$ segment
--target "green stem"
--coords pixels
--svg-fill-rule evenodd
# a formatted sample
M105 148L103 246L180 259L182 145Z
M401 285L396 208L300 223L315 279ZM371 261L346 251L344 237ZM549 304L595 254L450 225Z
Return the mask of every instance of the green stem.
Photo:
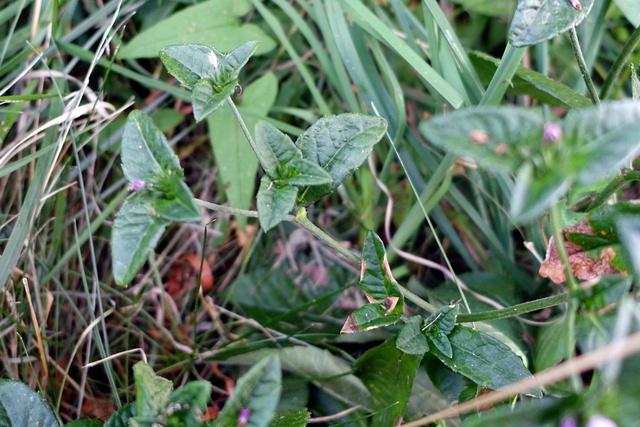
M558 206L556 203L550 210L550 221L557 250L560 259L563 265L567 279L567 283L569 292L577 291L578 286L572 273L564 243L564 236L561 229L559 217Z
M600 104L600 100L596 89L590 74L585 60L582 51L578 37L577 32L575 26L569 30L571 43L574 55L575 56L583 78L587 87L588 93L594 104Z
M240 126L242 131L250 145L256 156L260 161L261 164L263 164L262 160L259 155L259 150L258 152L257 146L250 133L240 113L234 103L231 97L227 97L227 101L232 111L232 112Z
M618 77L622 69L629 60L636 48L640 42L640 27L637 27L627 41L620 54L617 58L611 70L608 74L603 85L600 96L602 100L609 98L613 89L614 83Z
M457 315L456 320L457 323L468 323L478 321L487 321L500 319L519 315L565 303L568 301L568 293L565 292L561 294L515 305L502 309L488 311L469 314L461 314Z
M615 177L607 186L589 205L586 209L587 213L588 212L601 206L612 196L617 189L629 181L640 180L640 171L630 170L624 170L621 174Z
M295 222L312 233L312 234L343 255L348 259L359 266L361 262L360 258L355 254L350 251L314 224L307 218L306 208L300 207L297 214L294 219Z

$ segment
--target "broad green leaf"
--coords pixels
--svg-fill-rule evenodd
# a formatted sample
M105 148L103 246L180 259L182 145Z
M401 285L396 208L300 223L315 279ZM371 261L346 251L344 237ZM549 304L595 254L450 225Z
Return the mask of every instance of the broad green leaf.
M594 4L594 0L581 0L576 3L583 5L581 10L574 8L568 0L520 0L513 18L509 32L509 40L516 47L534 45L550 39L580 24L586 17Z
M289 372L296 378L305 378L311 381L320 388L334 397L350 406L360 405L364 410L372 410L371 397L369 391L359 378L351 373L352 366L327 350L320 349L314 346L296 346L277 349L282 365L282 369ZM232 363L254 363L274 350L263 349L233 357L226 362Z
M574 232L566 233L567 240L578 245L584 251L596 258L600 258L600 253L605 249L610 248L614 250L616 254L611 260L611 264L617 269L622 272L631 272L633 268L631 260L637 250L635 248L631 251L626 251L621 242L621 237L618 233L617 221L624 215L632 216L637 219L640 215L640 205L634 204L630 202L619 202L614 205L606 205L588 213L588 223L595 234L583 234ZM623 233L629 237L628 231Z
M137 425L151 427L152 424L158 420L160 415L164 413L165 408L170 401L170 397L173 387L172 382L155 374L152 368L147 364L143 362L138 362L133 366L136 390L136 415L133 419Z
M425 355L423 363L426 372L433 384L439 392L453 400L457 400L463 390L472 386L478 386L473 382L464 376L454 372L442 363L435 355L429 353Z
M401 314L394 312L395 307L387 305L383 303L367 304L355 310L348 318L340 332L343 333L357 333L378 328L392 325L398 322L401 318Z
M452 348L447 336L453 329L456 323L456 316L458 312L458 305L445 305L432 314L425 320L423 329L430 343L438 349L443 354L448 357L452 357Z
M537 176L533 166L530 162L525 162L518 172L516 183L512 194L510 211L509 212L513 220L518 223L523 223L533 220L541 215L562 197L563 194L569 189L570 181L565 175L568 171L566 169L561 171L553 170L540 172L543 174Z
M163 191L159 194L156 193L154 199L154 206L156 215L161 218L172 221L179 221L183 222L190 221L198 221L202 220L202 216L198 207L190 190L184 182L182 177L172 174L163 179Z
M332 177L320 166L307 159L296 157L289 162L283 165L278 178L278 182L282 184L301 186L326 184L332 182Z
M422 330L424 322L424 319L420 316L411 316L406 322L400 332L397 339L397 348L408 354L419 355L423 354L429 351L429 347L426 336Z
M154 214L154 198L147 194L132 194L125 201L115 219L113 224L111 241L114 281L121 286L127 285L132 279L145 262L150 251L154 249L164 230L169 221L161 218Z
M423 355L412 355L404 353L396 347L396 339L393 338L365 352L356 362L353 373L360 378L370 391L372 398L375 412L370 425L379 426L392 426L397 425L397 421L403 417L406 409L415 376Z
M591 100L567 86L559 82L523 66L518 66L507 90L507 94L518 95L529 95L529 96L551 106L559 106L580 109L588 107L592 105ZM484 84L488 86L498 67L500 60L482 52L475 51L470 54L470 58Z
M166 46L181 44L197 44L204 45L215 42L216 47L222 51L230 51L240 43L256 40L261 42L257 54L263 54L275 48L275 42L265 34L258 26L251 24L242 24L238 18L249 12L251 6L249 0L209 0L183 9L137 35L119 51L118 58L151 58L156 57L159 51Z
M516 2L513 0L453 0L453 2L462 6L467 11L488 16L497 17L510 17L514 13Z
M280 397L281 385L281 367L280 358L272 351L271 354L257 362L252 368L240 378L236 385L234 393L226 403L216 420L216 425L223 427L235 427L238 422L238 417L242 408L248 409L250 413L247 426L254 427L268 426L273 416Z
M640 26L640 4L635 0L615 0L615 2L618 6L624 13L628 20L636 27Z
M301 186L331 183L333 178L319 165L309 160L302 158L302 154L289 137L267 122L260 121L255 128L257 155L262 165L270 179L282 185L284 184Z
M60 425L49 405L42 395L32 390L26 385L18 381L2 379L0 379L0 426L7 427L32 427L37 425L43 427L57 427Z
M634 159L640 152L640 102L631 100L609 102L583 110L569 112L563 123L564 141L574 153L575 159L570 167L576 171L578 183L587 185L612 174Z
M104 427L130 427L129 419L133 418L137 415L135 402L132 402L125 405L112 414L108 420L104 425Z
M330 116L322 118L304 132L295 143L302 152L303 158L308 159L320 166L331 175L333 182L329 184L310 186L304 191L300 206L307 206L333 191L365 161L375 144L380 141L388 126L383 118L356 114L342 114L337 116Z
M157 127L151 118L140 110L135 110L129 114L125 127L122 139L122 158L124 174L130 182L137 181L149 182L170 172L182 178L183 174L178 158L173 151L164 135Z
M197 122L201 121L223 105L227 98L235 92L236 81L232 81L225 86L214 88L212 81L206 78L202 78L195 83L192 93L193 114Z
M276 180L279 176L279 167L281 163L288 162L294 158L299 154L299 150L289 138L289 137L270 124L264 121L259 121L255 127L255 140L258 158L262 167L271 180Z
M448 114L435 117L420 124L419 128L422 135L432 143L458 155L470 157L481 166L494 171L514 173L531 154L525 150L533 150L537 152L542 140L543 120L539 115L529 110L513 107L477 107L479 108L461 110Z
M489 335L473 329L457 325L448 336L453 352L452 358L447 357L436 348L431 349L432 353L437 357L450 369L463 375L483 387L491 389L497 389L527 377L531 375L519 357L508 348L505 344ZM541 396L540 389L529 391L536 396Z
M640 248L640 218L636 215L621 215L616 224L618 234L628 257L633 270L638 277L640 277L640 251L637 250Z
M269 424L269 427L303 427L307 426L310 418L310 412L306 409L295 409L276 413L273 418Z
M226 54L222 54L218 59L218 66L212 68L210 73L205 77L208 77L215 83L219 82L224 83L237 80L240 72L254 53L258 47L259 41L253 40L242 44L235 48L230 52Z
M210 399L212 385L207 381L191 381L171 393L168 406L172 409L168 414L165 410L168 425L175 426L198 427L203 425L201 420L202 414L206 413L207 404Z
M255 180L259 165L256 157L229 106L225 104L216 113L207 117L207 125L209 132L209 136L220 178L219 190L223 191L230 205L240 209L249 209L255 196ZM273 73L267 73L243 89L242 99L238 104L238 109L251 113L256 116L266 116L276 100L278 88L278 81ZM254 129L258 120L250 117L244 117L245 123L255 140ZM235 218L242 228L247 222L246 217L240 216Z
M214 48L204 45L188 44L168 46L160 50L159 56L168 72L178 80L187 89L192 90L198 81L202 78L206 77L215 66L212 62L212 55L217 57L214 61L217 61L223 54Z
M349 316L342 329L341 333L354 333L394 324L400 319L404 306L404 300L398 284L393 277L388 263L386 251L382 242L375 232L368 232L363 247L361 257L361 271L360 288L365 294L370 303L356 310Z
M261 180L261 182L257 197L258 217L262 228L267 231L273 228L281 222L288 213L294 208L298 191L296 187L289 185L282 185L273 183L265 174Z
M381 303L387 298L399 298L398 308L394 312L402 313L403 299L397 283L391 274L391 270L388 264L386 250L382 241L375 232L369 231L366 236L361 255L362 266L361 273L360 288L375 301Z

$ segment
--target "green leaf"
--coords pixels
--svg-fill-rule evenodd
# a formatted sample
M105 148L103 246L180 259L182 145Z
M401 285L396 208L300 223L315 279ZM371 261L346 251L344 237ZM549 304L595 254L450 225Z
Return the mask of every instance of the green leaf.
M518 223L524 223L533 220L541 215L554 203L558 201L569 188L570 184L570 180L564 176L569 170L559 170L539 171L537 176L532 164L528 161L523 164L518 173L515 186L513 190L511 201L511 205L509 213L514 221Z
M242 408L247 408L250 412L247 426L255 427L268 426L273 416L278 404L281 388L281 365L279 356L272 352L270 355L260 360L237 382L234 394L225 404L216 421L216 425L223 427L235 427L238 422L238 416Z
M584 110L569 112L563 124L564 140L574 154L575 159L569 167L576 172L578 184L588 185L610 175L634 159L640 152L640 102L633 100L624 100L604 103Z
M401 318L401 314L394 312L395 306L388 306L383 303L367 304L355 310L348 318L340 332L343 333L356 333L392 325L398 322Z
M370 297L375 301L381 303L387 298L398 298L399 301L394 312L398 313L402 313L403 307L403 298L397 283L391 274L391 270L388 264L386 250L382 241L375 232L369 231L366 236L361 255L362 263L362 270L360 284L360 288Z
M273 418L271 422L269 423L269 427L302 427L307 426L311 415L309 411L305 408L306 409L295 409L276 413Z
M203 413L206 413L206 408L210 397L212 385L207 381L191 381L173 392L170 397L168 407L171 411L165 411L168 426L180 426L191 427L202 426L201 418Z
M137 415L135 402L132 402L125 405L112 414L108 420L104 425L104 427L130 427L129 419L133 418Z
M137 181L149 182L167 174L173 174L182 178L183 174L178 158L173 151L164 135L157 127L151 118L140 110L135 110L129 114L123 134L121 152L124 174L130 182Z
M304 132L295 143L302 152L303 158L308 159L322 167L334 179L330 184L309 186L304 192L300 205L307 206L333 191L365 161L375 144L380 141L386 130L387 126L386 121L380 117L351 114L343 114L336 116L329 116L322 118Z
M172 382L157 375L149 365L143 362L138 362L133 367L136 389L136 415L133 419L139 426L149 426L158 420L161 415L170 401L170 395L173 387Z
M462 6L467 11L483 15L494 17L509 17L515 12L515 2L512 0L453 0L453 2Z
M159 56L168 72L178 80L187 89L192 90L199 80L208 76L214 64L212 62L212 55L217 56L214 61L218 62L218 57L223 57L222 53L211 47L203 45L189 44L167 46L159 51Z
M289 372L296 378L306 378L327 393L350 406L360 405L364 410L372 410L371 397L369 392L360 379L351 373L352 366L328 351L312 346L294 346L277 350L282 364L282 369ZM232 363L254 363L274 350L264 349L233 357L226 362Z
M342 329L341 333L354 333L394 324L401 318L404 306L404 300L397 283L391 273L384 245L375 232L368 232L363 247L361 257L362 262L361 271L360 288L365 294L370 303L356 310L349 316Z
M154 214L154 199L151 195L139 194L132 194L127 198L117 214L113 224L111 242L113 271L115 282L121 286L127 285L132 279L145 262L150 251L154 249L164 230L169 221L161 218Z
M397 348L408 354L419 355L423 354L429 351L429 346L425 335L422 330L424 322L422 316L411 316L406 322L400 332L397 339Z
M155 214L159 217L171 221L176 221L185 222L189 221L196 222L202 220L202 216L198 207L190 190L184 182L182 177L172 174L162 179L163 185L162 184L163 191L159 194L155 194L154 201Z
M280 184L296 185L300 186L309 185L323 184L332 182L332 178L323 168L309 160L303 159L300 149L293 143L289 137L267 122L262 121L257 124L255 129L257 153L259 160L270 179Z
M592 7L595 0L581 0L577 2L583 6L581 10L575 9L568 0L521 0L516 9L509 32L509 40L516 47L520 47L537 44L550 39L580 24L586 18Z
M436 348L432 348L432 353L437 357L450 369L470 379L480 386L491 389L497 389L527 377L531 375L519 357L508 347L500 341L485 333L466 327L457 325L448 336L453 352L452 358L447 357ZM541 391L538 389L528 392L537 397L541 397Z
M640 277L640 251L637 250L640 248L640 218L636 215L621 215L616 224L618 234L628 257L631 265L637 277Z
M543 129L543 120L539 115L529 110L513 107L498 107L488 106L462 110L448 114L435 117L420 124L420 133L432 143L458 155L470 157L482 167L495 171L512 173L516 171L528 156L524 149L537 149L540 145Z
M215 40L216 47L223 51L229 51L240 43L256 40L261 42L258 54L266 53L275 47L274 41L265 34L258 26L251 24L241 24L238 18L248 13L251 8L250 2L246 0L211 0L191 6L173 14L169 17L140 33L121 49L118 55L119 59L131 58L156 57L159 50L169 45L184 44L207 44Z
M578 109L589 107L593 104L590 99L577 92L573 89L559 82L523 66L518 66L507 90L507 94L516 95L529 95L529 96L551 106L568 107ZM484 84L488 86L492 78L496 73L500 60L482 52L476 51L470 53L470 58Z
M255 196L255 178L258 171L258 161L245 136L231 111L229 105L225 105L215 113L207 117L207 125L209 132L209 137L215 158L220 180L218 189L223 191L230 205L240 209L249 209ZM266 116L274 103L278 92L278 81L273 73L267 73L243 89L242 98L237 107L243 112L249 113L253 116ZM254 128L258 120L247 115L244 119L247 126L255 140ZM235 218L242 228L247 222L245 217L240 216Z
M448 338L447 337L453 329L456 323L456 316L458 312L458 305L446 305L441 307L435 312L433 313L425 320L423 329L425 332L428 339L441 353L450 358L452 357L452 348Z
M197 81L193 89L192 95L193 111L196 121L200 122L224 104L228 97L234 93L237 81L228 82L224 87L215 87L211 80L204 78Z
M412 355L403 353L396 345L396 339L393 338L365 352L356 362L353 373L360 378L370 391L373 401L375 412L370 425L379 426L392 426L397 425L397 421L404 416L416 373L423 355Z
M618 6L624 13L627 19L636 27L640 26L640 4L635 0L615 0L615 2Z
M83 419L84 420L78 420L65 424L65 427L103 427L103 423L96 419L87 420Z
M258 217L262 228L267 231L273 228L281 222L288 213L294 208L298 191L296 187L288 185L282 185L274 183L266 175L261 179L261 183L257 197Z
M33 391L26 385L18 381L0 379L0 426L7 427L32 427L37 425L43 427L57 427L60 425L49 405L42 395Z
M634 204L630 202L619 202L614 205L606 205L588 213L588 223L594 233L593 235L573 232L567 233L565 235L568 241L578 245L582 250L588 252L594 258L599 258L603 250L610 248L614 250L616 254L611 260L611 264L617 269L622 272L631 272L633 268L631 260L637 250L637 248L627 252L621 242L621 237L618 233L617 221L623 216L638 218L640 215L640 205ZM628 231L623 232L629 237Z

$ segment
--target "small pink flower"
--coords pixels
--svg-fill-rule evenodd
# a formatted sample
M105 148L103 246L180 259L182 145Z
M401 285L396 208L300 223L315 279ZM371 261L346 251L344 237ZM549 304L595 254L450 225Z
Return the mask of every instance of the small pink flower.
M569 0L570 3L572 7L573 7L577 10L581 10L583 9L583 5L581 4L579 0Z
M617 424L613 421L601 415L597 415L592 417L591 417L587 424L586 423L586 427L617 427Z
M562 139L563 134L562 129L557 123L552 122L548 122L544 124L543 137L544 140L550 142L557 142Z
M242 427L246 426L248 424L251 413L251 410L244 407L240 409L237 422L237 426Z
M131 183L129 189L132 190L137 190L142 189L146 187L146 182L144 181L136 180L132 182Z
M578 419L575 417L565 417L560 421L559 426L560 427L578 427Z

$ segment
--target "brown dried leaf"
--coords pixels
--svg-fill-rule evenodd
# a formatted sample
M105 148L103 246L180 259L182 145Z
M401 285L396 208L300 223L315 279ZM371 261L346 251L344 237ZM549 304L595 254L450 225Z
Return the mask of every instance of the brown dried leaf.
M585 219L579 224L562 229L563 242L571 270L574 276L581 280L590 281L606 275L619 274L621 272L611 265L611 260L615 257L616 253L613 248L607 248L603 250L599 259L593 258L587 253L582 250L579 246L571 242L566 239L566 234L572 232L590 235L595 235L594 231ZM540 265L539 273L542 277L546 277L558 284L562 283L567 280L564 268L560 259L554 237L552 237L549 242L544 262Z

